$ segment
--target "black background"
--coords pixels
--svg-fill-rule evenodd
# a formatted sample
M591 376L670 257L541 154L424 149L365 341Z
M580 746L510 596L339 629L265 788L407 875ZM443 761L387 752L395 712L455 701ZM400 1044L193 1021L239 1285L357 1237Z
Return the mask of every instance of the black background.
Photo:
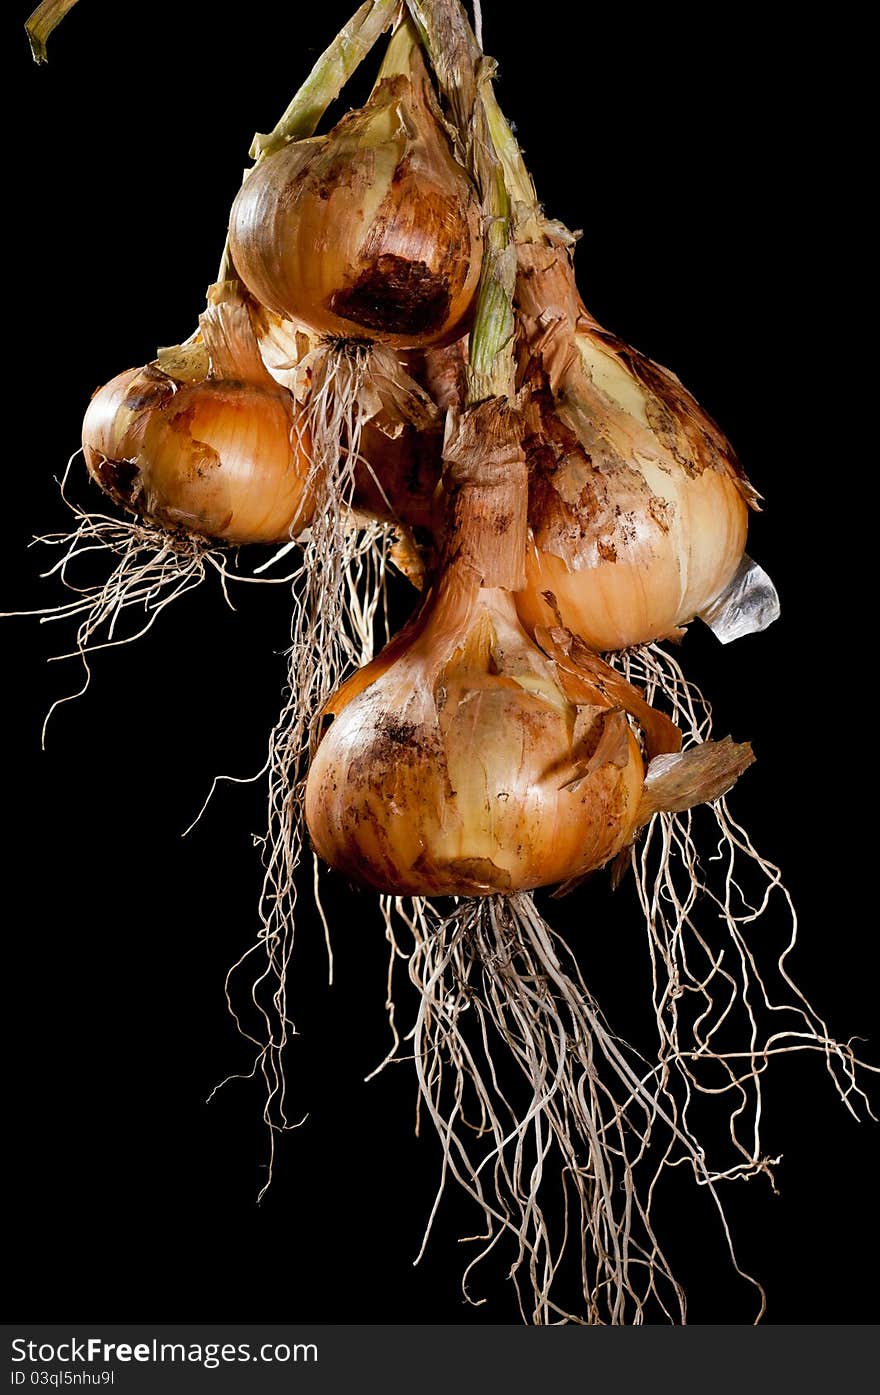
M293 1107L310 1118L281 1144L272 1192L256 1207L265 1154L257 1087L234 1084L205 1106L211 1084L248 1061L225 1014L223 972L253 937L260 866L249 837L263 828L262 787L226 788L191 837L180 840L215 774L258 770L281 688L288 605L282 589L239 588L231 615L212 586L169 611L142 643L96 659L90 693L57 713L42 754L39 727L48 704L79 682L75 666L45 663L70 644L70 630L21 619L3 622L5 992L10 1242L18 1314L52 1319L433 1322L517 1320L502 1278L482 1286L491 1301L475 1311L459 1301L460 1234L475 1218L455 1201L445 1205L425 1261L412 1268L438 1172L435 1139L413 1137L414 1082L405 1065L362 1084L385 1050L385 947L371 898L334 889L335 985L328 989L322 935L304 908L294 973ZM758 846L782 866L803 918L794 976L840 1036L876 1034L872 707L864 667L873 636L862 576L874 543L862 476L873 466L860 431L867 370L854 345L862 322L861 213L849 104L829 92L848 55L829 35L770 27L762 10L739 7L696 21L672 7L589 15L573 2L527 12L486 0L486 49L501 60L501 102L514 120L548 212L585 231L577 259L584 298L599 320L677 372L732 437L765 503L748 545L779 585L784 618L768 632L723 649L696 625L682 649L687 671L715 701L719 731L752 739L759 759L733 801ZM6 473L2 608L48 606L62 599L58 584L36 579L50 554L26 548L32 535L65 525L53 480L76 447L84 405L99 383L190 333L220 256L225 220L254 129L269 130L320 50L349 15L347 3L218 7L177 0L137 7L82 0L50 42L49 68L32 66L23 33L10 21L5 48L19 104L6 134L14 250L7 266L8 343ZM817 1059L780 1062L767 1096L767 1146L783 1155L777 1197L761 1182L730 1188L728 1209L743 1263L766 1284L769 1322L851 1322L875 1317L872 1296L853 1271L877 1252L877 1125L855 1123L838 1102ZM704 1196L674 1183L663 1225L698 1322L750 1322L752 1295L731 1280ZM578 903L588 963L612 1021L645 986L631 890L612 899L595 883Z

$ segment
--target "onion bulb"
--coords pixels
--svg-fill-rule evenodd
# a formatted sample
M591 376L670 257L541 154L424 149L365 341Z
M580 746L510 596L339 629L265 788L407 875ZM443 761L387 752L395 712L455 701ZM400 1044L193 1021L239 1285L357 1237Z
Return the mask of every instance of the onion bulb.
M726 438L674 375L605 331L589 316L578 296L569 255L561 245L525 244L519 248L518 302L520 307L522 376L531 388L526 449L530 470L529 521L533 540L527 555L527 586L517 598L518 613L527 626L562 624L599 650L617 650L675 634L723 591L737 569L745 547L748 506L757 500Z
M200 335L184 346L163 352L154 363L120 374L95 394L85 415L82 440L87 467L95 480L117 502L152 523L236 543L267 543L285 540L308 524L315 505L308 482L308 443L292 395L274 381L262 364L247 308L234 283L220 283L200 321Z
M466 472L453 481L453 517L447 541L447 563L419 618L337 692L325 709L326 729L312 762L306 789L306 819L317 853L352 880L390 894L475 895L522 890L570 878L609 860L630 840L640 813L644 773L641 751L624 709L647 713L655 751L678 749L678 729L639 700L638 693L594 655L592 672L578 670L561 651L551 658L524 632L508 588L516 583L525 539L525 467L522 452L509 441L508 413L491 401L470 412L444 451L448 471L466 458Z
M230 248L236 270L257 299L273 311L319 331L345 337L375 338L398 348L436 343L459 334L474 299L481 266L482 234L479 206L469 177L452 156L412 25L405 21L394 35L375 87L365 107L347 115L326 135L291 143L260 161L245 180L231 211Z

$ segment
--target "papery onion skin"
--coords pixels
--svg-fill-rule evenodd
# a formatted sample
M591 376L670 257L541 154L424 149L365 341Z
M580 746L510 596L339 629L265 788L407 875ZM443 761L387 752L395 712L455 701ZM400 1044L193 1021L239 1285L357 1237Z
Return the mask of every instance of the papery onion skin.
M576 291L569 257L564 248L520 247L519 303L522 309L524 378L532 387L526 448L530 469L529 520L533 542L527 557L527 588L517 596L517 611L529 629L559 622L600 650L617 650L674 635L722 592L739 565L746 542L748 508L756 499L727 440L673 375L602 329L587 313Z
M193 373L172 377L156 364L123 372L95 393L84 417L82 440L87 467L98 484L116 501L139 516L166 529L178 529L230 543L268 543L285 541L308 524L314 511L314 493L309 484L308 438L298 421L295 401L263 368L244 321L245 307L235 303L212 307L201 320L214 356L194 345L189 355L195 365ZM198 377L200 351L206 376ZM187 348L176 352L186 361ZM223 329L219 343L210 340Z
M293 143L262 160L246 179L234 203L230 221L230 246L236 269L255 297L276 313L300 320L314 330L341 336L375 338L396 348L441 343L459 334L471 310L479 278L482 250L481 218L473 187L450 151L418 48L402 37L405 70L380 79L366 107L345 116L328 135Z

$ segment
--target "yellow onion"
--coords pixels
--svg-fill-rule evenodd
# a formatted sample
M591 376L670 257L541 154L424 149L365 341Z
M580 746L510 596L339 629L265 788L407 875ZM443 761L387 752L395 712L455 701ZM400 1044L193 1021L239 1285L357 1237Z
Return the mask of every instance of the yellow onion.
M757 500L725 436L674 375L602 329L586 312L576 290L570 257L563 246L522 245L516 296L520 307L522 376L531 389L526 449L530 470L529 521L533 540L527 556L527 586L517 598L519 616L530 629L559 622L600 650L615 650L672 635L715 600L735 574L745 547L748 506Z
M481 265L482 235L479 207L469 177L452 156L412 26L405 22L393 38L373 93L363 109L349 113L326 135L291 143L260 161L245 180L232 208L229 238L235 269L258 300L276 313L304 323L314 330L341 336L373 338L398 347L435 343L458 334L474 300Z
M419 618L370 665L345 683L325 708L326 728L312 763L306 789L306 820L319 856L357 882L390 893L425 895L509 892L557 882L603 864L630 840L642 804L643 762L626 710L646 719L655 751L678 749L678 729L642 702L635 690L593 654L581 668L566 655L560 634L546 638L552 657L529 637L518 619L509 587L517 582L525 536L525 470L521 452L511 450L494 403L475 410L445 449L446 464L467 460L465 472L454 477L454 514L447 543L447 563Z
M505 893L559 881L607 861L628 841L642 794L642 765L638 745L624 719L615 725L612 705L581 709L566 699L551 662L532 643L517 620L509 593L493 588L468 592L447 576L405 651L363 689L359 679L341 690L326 711L336 718L318 749L308 778L306 816L314 847L325 860L358 883L391 893L424 895ZM588 771L589 752L611 733L614 749L599 767Z
M83 423L83 452L92 477L118 503L153 523L235 543L265 543L285 540L308 524L315 505L308 485L308 444L292 395L274 381L262 364L247 309L234 283L221 283L200 320L200 335L188 344L162 353L154 363L122 373L94 394Z

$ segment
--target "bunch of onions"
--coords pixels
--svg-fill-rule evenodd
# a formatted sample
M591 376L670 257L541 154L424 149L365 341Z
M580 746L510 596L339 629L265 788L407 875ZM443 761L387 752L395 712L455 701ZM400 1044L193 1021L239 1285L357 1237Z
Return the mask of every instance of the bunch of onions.
M690 822L670 816L722 797L753 759L749 745L707 740L709 711L668 654L646 649L614 668L599 655L678 636L695 615L732 637L744 626L724 619L748 596L752 629L759 605L745 548L748 512L758 501L724 435L674 376L599 326L579 299L566 230L544 220L521 155L491 93L491 71L458 0L364 0L269 137L257 137L258 156L233 205L223 269L193 339L101 388L86 413L82 441L89 471L109 495L148 524L197 538L158 549L153 531L99 520L124 558L79 630L81 649L106 614L156 593L168 568L175 595L202 564L201 537L235 543L299 541L285 703L271 740L259 970L249 994L266 1025L251 1074L264 1076L271 1137L283 1125L286 980L305 822L316 854L352 882L417 904L382 908L393 953L422 994L418 1018L407 1039L424 1103L442 1141L445 1177L455 1177L484 1211L483 1258L506 1230L516 1246L509 1277L529 1273L535 1322L573 1317L550 1293L558 1267L581 1281L578 1321L645 1321L651 1299L669 1316L663 1281L682 1299L652 1227L651 1202L660 1173L687 1160L717 1202L715 1181L770 1172L759 1138L762 1075L774 1053L819 1048L853 1091L852 1052L835 1044L802 995L794 1008L772 1000L742 933L781 881L720 803L715 816L721 894L702 870ZM653 1066L607 1028L580 971L526 893L578 879L616 859L632 865L649 936L659 1054ZM376 519L397 529L396 562L425 592L419 613L374 660L335 685L372 650L373 625L389 551ZM313 133L355 65L398 20L370 99L322 136ZM735 1157L711 1168L688 1120L697 1095L733 1098L728 1130ZM763 902L746 901L735 858L748 858L768 883ZM73 0L44 0L33 31L41 43L54 20ZM623 673L642 675L687 730L654 708ZM744 1050L726 1048L738 996L749 1027ZM703 934L694 911L703 892L720 935ZM393 935L398 912L414 938L405 956ZM774 1021L762 1047L754 1008L762 1002ZM141 564L130 535L160 558ZM657 813L638 858L631 847ZM431 897L456 897L451 909L430 906Z
M241 278L215 287L196 340L141 370L122 375L97 394L86 417L83 439L90 472L114 498L154 523L232 542L284 541L311 522L321 487L337 492L332 511L397 522L412 545L403 568L422 581L412 530L421 530L430 560L443 559L419 616L379 657L332 696L323 715L334 720L314 754L306 791L306 817L314 845L325 860L366 885L401 894L481 894L524 890L574 878L616 856L665 795L649 762L678 753L680 734L594 653L671 634L725 587L743 552L748 488L722 436L673 377L600 330L579 301L567 250L548 233L519 245L515 301L519 363L517 408L506 402L511 350L499 348L489 377L466 365L463 349L483 264L483 213L488 220L484 310L505 293L504 204L487 203L486 141L458 130L481 191L453 155L412 22L404 18L395 31L369 101L323 136L285 141L260 157L233 203L227 261ZM706 770L676 770L676 798L706 798ZM415 350L428 397L397 357ZM489 399L460 413L466 378L471 402L488 386ZM730 774L728 755L710 760L716 781ZM454 424L443 446L436 402ZM346 371L369 346L369 373ZM319 528L325 550L341 536ZM478 317L477 339L487 343L487 321Z
M286 540L309 524L314 510L314 490L310 472L308 435L293 396L270 376L261 359L247 304L236 282L223 282L211 288L208 307L200 318L198 336L185 346L162 353L154 363L118 375L94 395L83 422L82 443L91 477L117 502L150 523L232 543L268 543Z
M560 622L599 650L617 650L674 635L717 598L737 571L745 548L748 509L757 499L725 437L674 375L601 328L586 311L578 295L568 249L552 238L519 246L517 292L521 378L530 388L526 447L530 470L529 520L532 540L527 559L527 585L517 598L518 613L528 628Z
M323 859L356 882L388 893L427 896L509 893L571 879L605 863L631 841L636 829L664 802L663 783L655 783L646 799L643 751L629 718L638 724L647 758L678 752L681 735L671 721L649 707L633 687L563 630L540 634L543 649L530 638L518 620L512 593L520 584L526 533L526 471L515 414L492 400L466 413L445 445L446 485L452 501L444 567L420 615L376 660L345 683L324 709L331 721L313 759L306 788L306 818L314 846ZM696 783L678 771L675 798L689 804L708 797L707 788L726 788L751 758L747 747L728 747Z
M451 340L451 373L461 370L460 337L471 313L482 262L482 219L474 185L451 151L412 23L404 20L394 33L372 95L363 110L352 112L324 137L292 140L257 161L233 206L225 268L246 281L225 279L214 288L197 337L177 350L163 352L154 363L119 375L94 396L83 425L83 446L90 474L115 501L151 524L232 543L285 541L309 526L320 496L346 456L354 463L339 514L354 526L364 517L398 524L403 569L418 583L424 568L410 530L418 527L427 540L439 530L436 500L442 434L436 405L399 358L403 345L438 356L439 367L418 366L443 402L444 350L430 347ZM364 368L347 371L350 349Z
M244 182L231 211L229 246L236 270L256 298L269 309L325 334L378 340L394 347L429 345L453 338L464 330L479 280L482 248L481 215L473 184L450 150L412 24L407 20L396 30L371 97L362 109L349 113L325 136L291 142L260 161Z

